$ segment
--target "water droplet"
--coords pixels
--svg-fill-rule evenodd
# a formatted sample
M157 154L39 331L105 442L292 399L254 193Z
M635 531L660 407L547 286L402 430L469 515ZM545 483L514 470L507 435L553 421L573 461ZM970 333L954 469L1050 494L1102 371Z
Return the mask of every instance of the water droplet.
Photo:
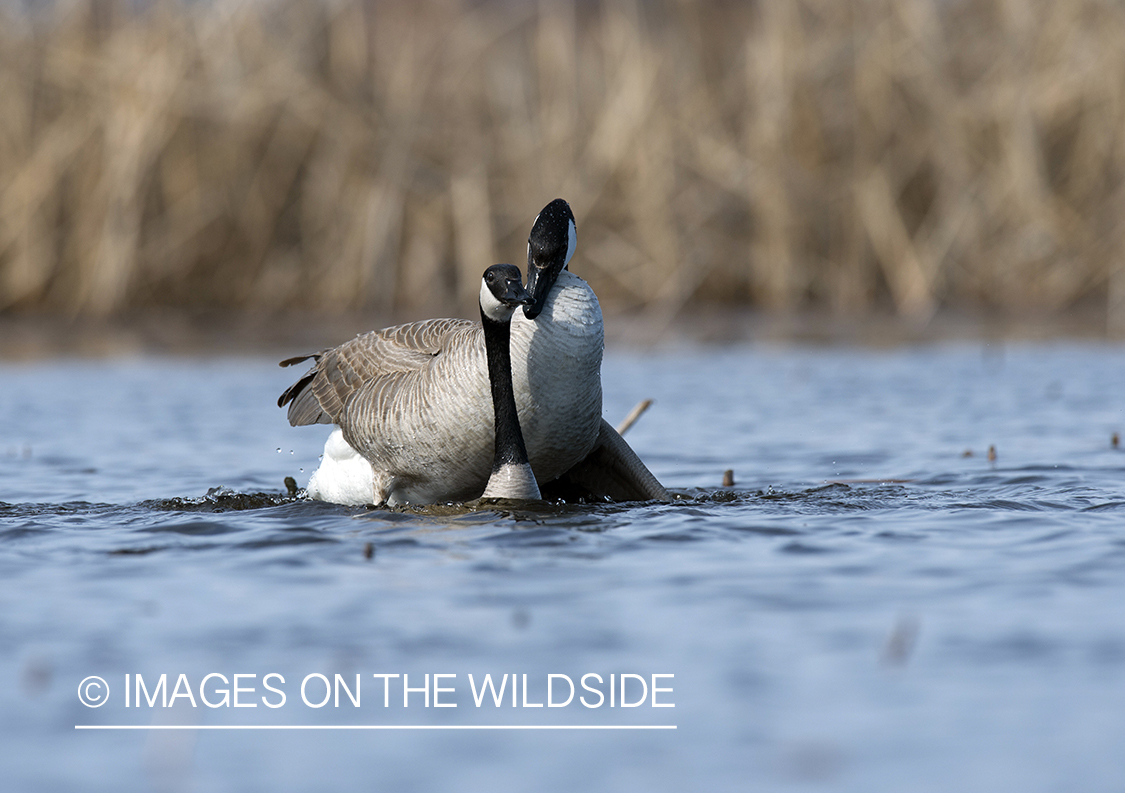
M281 453L282 450L281 447L277 447L276 451L277 453Z

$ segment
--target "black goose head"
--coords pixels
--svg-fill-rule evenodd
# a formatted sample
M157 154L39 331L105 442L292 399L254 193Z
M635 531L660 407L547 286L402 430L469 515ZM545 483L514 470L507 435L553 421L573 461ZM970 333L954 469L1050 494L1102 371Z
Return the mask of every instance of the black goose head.
M483 274L480 295L480 306L482 315L492 320L503 322L509 321L516 308L521 305L526 306L533 302L532 295L523 287L521 271L512 264L497 264L488 268Z
M574 251L576 243L576 226L573 214L567 202L559 197L546 205L536 218L528 240L528 280L527 289L531 294L534 302L523 309L527 319L535 319L543 309L546 300L559 275L566 267Z

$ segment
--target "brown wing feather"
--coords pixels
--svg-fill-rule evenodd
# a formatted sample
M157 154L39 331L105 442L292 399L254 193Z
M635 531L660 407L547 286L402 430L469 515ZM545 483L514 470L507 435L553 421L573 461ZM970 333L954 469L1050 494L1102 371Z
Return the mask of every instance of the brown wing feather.
M422 369L442 352L452 333L478 324L464 319L436 319L402 325L363 334L337 347L314 354L287 359L280 364L287 366L312 358L314 363L311 369L281 395L278 402L279 408L289 404L288 418L292 427L320 423L339 423L348 398L367 383L389 376Z

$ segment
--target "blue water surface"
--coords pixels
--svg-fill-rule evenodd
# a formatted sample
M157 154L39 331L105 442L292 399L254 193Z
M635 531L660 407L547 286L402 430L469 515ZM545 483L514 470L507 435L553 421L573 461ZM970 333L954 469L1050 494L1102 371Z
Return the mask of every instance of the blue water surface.
M398 511L340 507L290 498L283 479L304 483L316 465L327 427L290 428L275 400L294 375L261 358L154 358L0 363L0 773L5 791L574 790L1125 791L1125 455L1110 439L1125 429L1125 350L1117 346L957 344L889 350L769 347L608 354L604 368L606 419L616 423L642 398L656 401L626 438L679 499L672 504L509 506ZM520 697L475 705L472 688L487 674L519 685ZM566 675L578 690L566 707L546 707L548 675ZM77 694L88 676L101 676L110 689L104 707L86 708ZM209 707L239 674L242 707ZM304 704L319 702L338 675L348 689L320 708ZM152 692L164 673L168 695L184 676L171 708ZM91 730L84 727L175 725L198 729ZM612 709L579 684L585 681L616 700ZM567 682L555 677L554 702L566 699ZM135 700L138 674L153 702ZM262 686L270 673L286 704ZM403 708L402 675L416 691ZM376 726L396 729L275 729Z

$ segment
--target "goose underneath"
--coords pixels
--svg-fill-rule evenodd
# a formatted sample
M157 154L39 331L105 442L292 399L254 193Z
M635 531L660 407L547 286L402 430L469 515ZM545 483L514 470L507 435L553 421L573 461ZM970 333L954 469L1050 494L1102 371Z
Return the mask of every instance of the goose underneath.
M472 499L481 495L490 475L493 425L482 324L456 319L434 319L367 333L335 348L281 362L284 367L312 358L314 366L278 399L293 426L321 423L337 425L325 445L324 459L307 486L310 497L344 504L419 503ZM556 198L537 215L528 242L528 288L534 302L512 317L510 332L513 393L530 463L540 484L558 480L568 495L608 496L617 500L668 499L668 495L614 429L601 419L602 399L600 372L604 342L601 309L590 286L567 269L576 245L576 225L568 203Z
M487 269L482 278L479 301L494 416L495 438L492 470L482 498L498 498L532 500L541 500L541 494L529 461L521 430L513 389L510 347L510 323L517 307L532 304L533 298L523 287L521 272L510 264L497 264Z

